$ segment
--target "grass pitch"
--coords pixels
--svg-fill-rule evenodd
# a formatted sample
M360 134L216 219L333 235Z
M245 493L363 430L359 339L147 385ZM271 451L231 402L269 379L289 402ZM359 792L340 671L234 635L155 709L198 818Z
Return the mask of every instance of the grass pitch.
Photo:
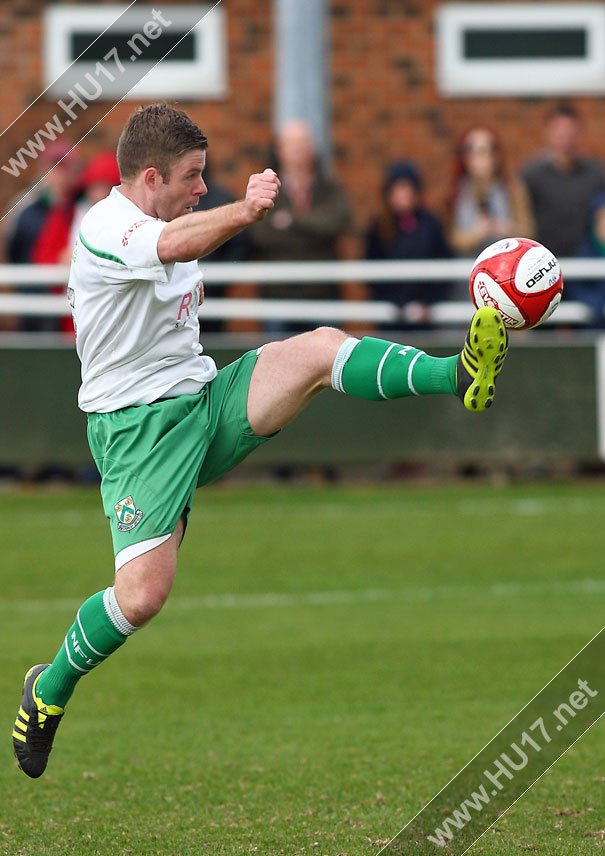
M602 486L538 485L495 488L484 486L299 489L212 488L199 494L183 549L175 590L162 614L79 686L60 729L46 776L32 782L14 768L9 737L27 667L52 657L83 598L111 583L112 554L96 490L8 493L0 496L0 715L4 736L0 746L0 853L9 856L164 856L264 854L268 856L373 856L604 624L605 493ZM475 854L591 854L605 851L605 750L600 722L473 848Z

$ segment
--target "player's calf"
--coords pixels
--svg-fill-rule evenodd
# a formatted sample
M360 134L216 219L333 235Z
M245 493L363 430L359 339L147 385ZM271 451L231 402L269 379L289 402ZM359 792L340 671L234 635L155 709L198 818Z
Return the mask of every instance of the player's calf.
M347 338L340 347L333 364L331 382L334 389L359 398L377 401L395 399L416 395L442 394L457 395L471 412L482 411L491 405L495 392L495 378L499 372L507 349L507 335L501 316L496 310L482 306L473 317L465 346L461 354L443 358L433 357L414 347L371 337L361 339Z

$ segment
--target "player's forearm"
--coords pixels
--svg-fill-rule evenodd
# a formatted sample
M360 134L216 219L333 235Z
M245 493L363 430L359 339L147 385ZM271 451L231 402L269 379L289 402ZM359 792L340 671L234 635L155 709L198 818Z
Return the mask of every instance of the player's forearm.
M243 200L234 203L206 211L195 212L181 216L167 223L160 235L157 248L159 258L162 263L190 261L205 256L253 222L249 209Z

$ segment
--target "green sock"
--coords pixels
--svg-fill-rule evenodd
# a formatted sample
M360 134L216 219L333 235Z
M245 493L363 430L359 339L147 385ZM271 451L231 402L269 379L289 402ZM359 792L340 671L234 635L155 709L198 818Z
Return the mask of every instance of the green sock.
M439 394L457 394L456 379L456 370L458 355L443 358L433 357L415 348L365 336L362 340L350 338L345 341L337 353L332 372L332 385L334 389L359 398L378 401L416 395Z
M61 648L49 668L42 673L37 684L36 693L48 705L56 705L63 708L71 696L78 681L125 643L127 639L136 629L124 617L117 603L113 587L92 596L81 606Z

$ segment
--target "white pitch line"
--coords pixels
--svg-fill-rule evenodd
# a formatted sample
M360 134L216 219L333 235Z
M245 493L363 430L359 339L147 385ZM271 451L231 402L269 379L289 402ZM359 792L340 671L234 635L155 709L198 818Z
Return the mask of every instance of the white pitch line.
M605 596L605 580L592 579L558 582L517 583L505 581L483 586L457 586L413 587L391 589L381 588L295 592L230 593L187 597L179 594L168 600L167 609L183 611L202 609L231 609L284 608L302 606L335 606L351 604L382 603L392 601L425 602L455 598L466 598L470 595L482 596L488 599L509 599L548 595L563 596L576 595ZM56 609L75 610L81 605L81 600L63 598L35 599L16 599L0 600L0 611L41 612L52 608Z

